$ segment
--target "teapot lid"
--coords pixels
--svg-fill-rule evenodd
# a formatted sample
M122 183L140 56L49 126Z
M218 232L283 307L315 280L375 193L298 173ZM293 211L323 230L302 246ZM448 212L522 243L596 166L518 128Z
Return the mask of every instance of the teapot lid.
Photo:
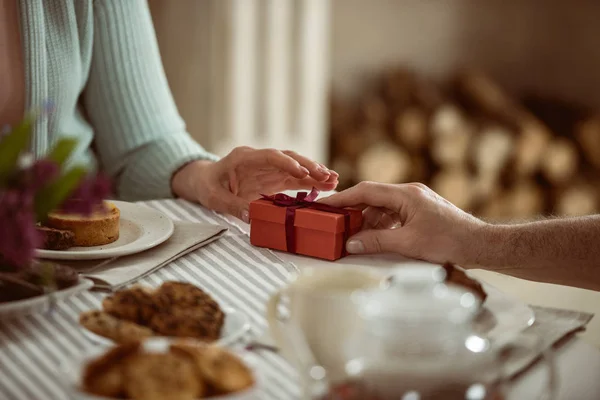
M390 279L390 284L386 289L369 293L362 299L359 313L363 318L373 321L378 319L387 320L413 320L443 321L460 324L470 321L480 306L480 300L470 291L454 285L445 284L446 272L442 267L424 263L416 263L395 269Z

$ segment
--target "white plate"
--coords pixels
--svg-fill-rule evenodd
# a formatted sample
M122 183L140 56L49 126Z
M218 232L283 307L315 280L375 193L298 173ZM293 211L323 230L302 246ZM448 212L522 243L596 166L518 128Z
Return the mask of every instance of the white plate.
M79 278L79 282L77 285L57 291L51 294L43 295L21 300L4 303L0 303L0 320L10 318L20 317L31 314L44 312L48 310L53 301L61 300L78 293L90 289L94 285L92 281L88 279Z
M93 359L103 354L108 349L105 347L99 347L91 350L82 356L73 359L67 362L61 363L59 367L59 376L68 391L69 390L75 399L88 400L108 400L108 398L96 396L83 392L80 385L83 371L86 364ZM231 395L210 397L211 400L245 400L256 399L258 389L264 385L264 381L258 369L258 361L256 355L245 351L235 351L229 350L238 356L253 372L255 383L251 388ZM168 350L170 342L168 339L158 338L149 340L144 343L144 350L151 352L164 352Z
M168 216L157 210L143 205L119 201L111 201L120 209L120 232L118 241L105 245L88 247L73 247L67 250L61 251L37 249L37 254L39 258L62 260L91 260L118 257L138 253L156 246L170 238L174 230L174 224Z
M224 347L232 344L239 340L250 328L250 323L248 317L244 314L232 308L224 307L223 310L225 317L220 339L215 343ZM103 345L112 345L115 343L112 340L99 335L81 326L85 335L97 343Z
M481 312L475 320L475 326L478 332L492 339L499 339L513 335L523 331L532 325L535 320L535 313L528 305L510 297L491 285L481 282L485 291L488 295L483 305Z
M535 320L535 315L532 309L524 303L508 296L489 284L479 281L487 294L487 298L481 307L475 320L474 328L477 333L485 336L491 339L499 339L519 333L531 326ZM411 267L416 274L424 268L427 273L430 273L430 269L436 265L422 262L414 262L409 265L397 268L407 271ZM385 275L389 277L394 275L395 269ZM465 272L469 275L468 271Z

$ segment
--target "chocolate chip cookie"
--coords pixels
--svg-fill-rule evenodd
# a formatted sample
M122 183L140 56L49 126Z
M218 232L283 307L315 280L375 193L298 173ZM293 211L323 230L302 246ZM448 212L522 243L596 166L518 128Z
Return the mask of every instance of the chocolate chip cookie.
M151 400L171 399L176 400L193 400L203 395L204 389L203 382L197 378L194 365L185 358L171 353L161 354L141 353L132 357L127 363L125 369L125 390L130 399Z
M146 325L153 315L159 311L159 306L156 300L153 290L140 286L135 286L130 288L118 291L112 295L105 298L102 304L105 311L118 318L124 319L142 325Z
M85 312L80 315L80 324L89 330L101 336L111 339L117 343L126 343L139 341L154 335L154 333L151 329L126 320L117 318L110 314L99 310Z
M116 346L99 358L87 364L83 376L83 385L88 392L99 396L121 398L125 393L124 364L128 357L136 353L140 347L139 343L135 342L122 345Z
M154 331L162 335L176 337L193 337L208 342L212 342L219 339L222 326L222 318L218 315L206 311L198 308L174 308L166 312L156 313L151 319L148 326Z

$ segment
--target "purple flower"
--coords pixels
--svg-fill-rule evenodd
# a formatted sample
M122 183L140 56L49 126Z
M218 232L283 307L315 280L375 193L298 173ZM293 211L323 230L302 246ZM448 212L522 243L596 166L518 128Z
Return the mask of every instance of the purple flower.
M103 206L103 201L109 197L111 193L111 185L110 180L105 176L100 174L95 176L89 177L82 181L78 188L61 207L62 211L75 214L88 215Z
M17 188L13 188L0 191L0 256L3 262L11 266L15 267L28 265L33 259L35 254L35 250L40 243L41 238L35 227L35 216L33 210L33 193Z
M33 162L31 165L17 173L13 181L13 186L18 187L33 194L45 186L58 176L59 172L59 165L53 161L43 159Z

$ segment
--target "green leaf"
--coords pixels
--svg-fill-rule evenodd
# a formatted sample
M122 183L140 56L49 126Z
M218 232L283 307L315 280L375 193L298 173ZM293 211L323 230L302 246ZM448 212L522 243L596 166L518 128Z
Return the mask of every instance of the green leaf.
M68 159L76 147L78 143L76 139L68 138L63 138L58 141L54 146L52 150L47 154L46 158L57 163L61 167Z
M30 143L32 132L32 125L36 115L31 114L26 116L21 123L17 126L9 133L0 140L0 184L1 186L16 168L19 157L22 152L26 150Z
M81 181L87 174L87 169L81 166L77 166L69 170L60 177L52 182L36 195L35 202L35 209L37 221L41 222L46 219L48 214L58 208L78 186Z

